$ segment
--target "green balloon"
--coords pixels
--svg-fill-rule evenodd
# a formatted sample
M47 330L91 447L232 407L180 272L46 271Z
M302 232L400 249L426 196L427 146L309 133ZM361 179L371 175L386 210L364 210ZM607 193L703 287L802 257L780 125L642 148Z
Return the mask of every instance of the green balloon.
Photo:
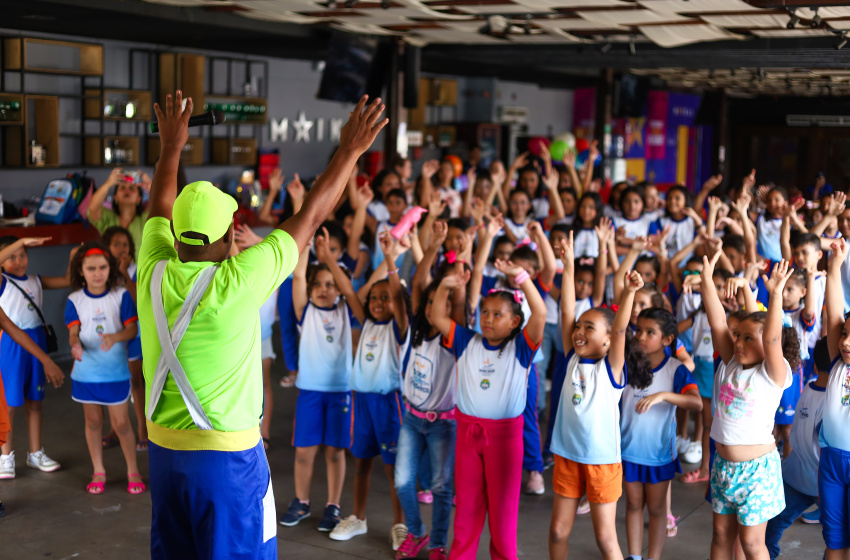
M549 150L553 161L562 161L564 157L569 149L569 145L565 141L561 140L556 140L551 143Z

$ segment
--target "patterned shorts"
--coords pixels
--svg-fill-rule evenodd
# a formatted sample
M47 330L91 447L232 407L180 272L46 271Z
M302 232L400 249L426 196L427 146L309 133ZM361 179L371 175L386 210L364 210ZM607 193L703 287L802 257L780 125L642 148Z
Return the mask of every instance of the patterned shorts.
M785 502L783 483L781 472L781 462L778 452L775 450L758 458L744 462L731 462L722 458L719 453L715 454L710 483L713 512L720 514L736 514L738 522L744 526L755 526L768 521L784 510Z

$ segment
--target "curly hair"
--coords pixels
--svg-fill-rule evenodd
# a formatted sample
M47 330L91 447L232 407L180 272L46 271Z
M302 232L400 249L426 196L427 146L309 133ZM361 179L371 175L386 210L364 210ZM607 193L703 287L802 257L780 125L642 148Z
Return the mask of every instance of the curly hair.
M800 355L800 341L795 329L792 327L782 327L781 343L783 356L790 365L793 371L802 366L802 362ZM748 314L744 320L752 321L764 325L766 319L767 313L761 311Z
M645 388L652 382L652 367L650 362L645 354L639 347L632 332L632 329L627 327L625 335L624 358L624 364L627 374L628 384L636 388ZM593 308L593 310L602 314L606 321L609 328L613 325L615 313L612 309L605 307Z
M71 263L70 268L70 275L71 285L74 290L82 289L86 287L86 282L82 272L82 268L83 262L89 251L94 250L100 251L104 257L109 265L109 273L106 284L107 288L110 289L119 284L120 275L117 262L110 252L107 246L100 241L89 241L80 246Z
M135 243L132 236L128 230L120 226L111 226L102 232L101 241L108 247L110 246L115 236L119 235L125 235L128 240L129 249L129 253L135 261Z

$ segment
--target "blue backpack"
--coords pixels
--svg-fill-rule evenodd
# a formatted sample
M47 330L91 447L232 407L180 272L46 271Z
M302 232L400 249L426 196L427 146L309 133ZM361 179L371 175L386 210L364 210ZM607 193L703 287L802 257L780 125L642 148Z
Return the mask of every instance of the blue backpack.
M52 180L46 187L35 218L38 223L53 224L63 224L82 219L78 211L79 205L92 189L94 182L84 174L74 173L63 179Z

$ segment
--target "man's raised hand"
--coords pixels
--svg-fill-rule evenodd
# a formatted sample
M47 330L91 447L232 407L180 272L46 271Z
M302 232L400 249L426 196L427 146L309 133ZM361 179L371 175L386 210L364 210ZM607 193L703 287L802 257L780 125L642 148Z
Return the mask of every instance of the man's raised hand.
M164 111L157 102L153 105L159 128L159 134L161 142L161 155L179 155L188 139L188 122L193 110L193 103L191 98L187 98L185 110L183 106L183 94L179 89L173 96L170 94L166 96Z
M366 107L368 96L364 95L350 114L349 120L343 127L340 134L340 150L350 149L355 151L358 156L364 153L371 146L379 132L388 124L389 118L380 119L384 107L379 97L375 99Z

